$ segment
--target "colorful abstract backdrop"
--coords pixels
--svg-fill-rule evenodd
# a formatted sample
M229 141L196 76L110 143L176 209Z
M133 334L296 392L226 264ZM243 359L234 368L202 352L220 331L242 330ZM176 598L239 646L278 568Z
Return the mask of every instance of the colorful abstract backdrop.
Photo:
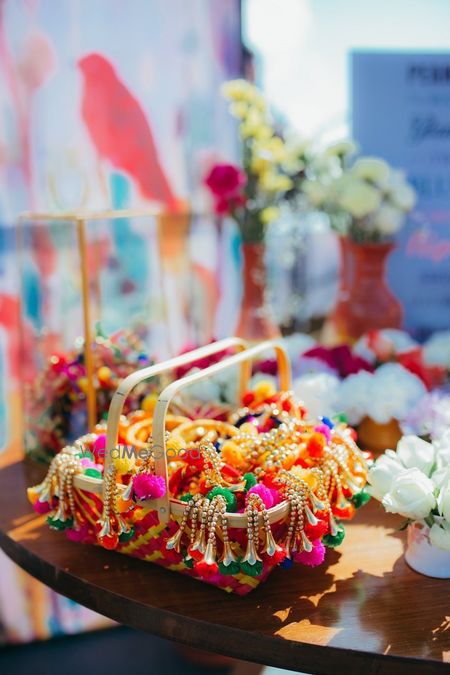
M200 181L211 161L235 156L236 131L224 105L217 93L221 82L237 75L240 68L240 4L238 0L74 0L0 0L0 443L2 450L0 462L11 461L21 453L20 428L18 328L20 281L34 288L34 281L20 279L16 253L16 220L22 211L51 211L158 206L178 213L188 208L200 213L206 209ZM236 234L225 236L203 218L194 218L182 243L180 260L188 256L188 263L168 266L162 286L175 339L164 351L178 350L186 341L229 333L227 304L236 303L236 289L230 283L227 297L218 298L220 285L217 269L218 259L229 259L235 268L238 263ZM98 625L101 619L31 580L2 556L0 576L0 606L4 640L23 641ZM179 319L180 267L185 275L187 264L193 294L206 310L193 328ZM36 231L36 270L43 276L50 271L38 254L53 247L50 232L44 227ZM211 320L212 303L224 310ZM169 233L168 240L165 250L172 251ZM225 268L220 274L231 276Z

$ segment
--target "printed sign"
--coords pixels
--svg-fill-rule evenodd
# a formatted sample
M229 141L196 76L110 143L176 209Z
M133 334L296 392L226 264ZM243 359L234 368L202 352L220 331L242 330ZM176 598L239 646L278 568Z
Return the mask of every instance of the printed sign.
M369 52L356 51L351 53L352 79L352 130L363 154L383 157L396 168L402 168L417 191L418 201L414 212L397 238L398 247L391 256L388 267L388 279L391 287L403 303L405 314L405 327L420 339L437 330L450 329L450 53Z

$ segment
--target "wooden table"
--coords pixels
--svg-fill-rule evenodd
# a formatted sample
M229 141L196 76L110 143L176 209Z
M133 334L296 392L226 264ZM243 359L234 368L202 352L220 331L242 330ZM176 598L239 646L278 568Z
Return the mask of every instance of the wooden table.
M64 534L48 530L44 517L33 513L25 497L25 487L39 481L45 469L20 462L0 471L0 547L19 565L35 577L62 594L121 623L188 645L245 660L326 675L353 674L413 675L450 672L450 581L437 580L418 575L406 566L403 556L404 533L398 532L399 518L385 515L378 503L370 502L347 528L347 536L339 551L329 551L326 565L313 569L295 566L292 570L276 569L267 582L244 598L232 596L194 580L147 563L98 548L68 542Z

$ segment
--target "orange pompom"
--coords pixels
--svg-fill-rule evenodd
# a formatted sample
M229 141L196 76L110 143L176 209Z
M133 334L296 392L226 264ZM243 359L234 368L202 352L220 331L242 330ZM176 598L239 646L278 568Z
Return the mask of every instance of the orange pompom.
M312 457L316 458L322 456L324 448L326 443L326 439L323 434L318 432L313 432L307 442L306 447L308 454Z

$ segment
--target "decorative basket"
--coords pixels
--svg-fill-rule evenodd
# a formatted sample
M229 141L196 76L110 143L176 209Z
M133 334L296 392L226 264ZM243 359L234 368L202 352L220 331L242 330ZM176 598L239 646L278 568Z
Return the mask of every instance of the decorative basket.
M254 437L255 455L261 454L257 471L268 481L281 481L283 500L269 507L261 496L266 488L245 492L245 511L240 513L229 510L225 495L248 490L241 481L223 488L219 450L211 444L202 446L202 467L208 465L216 480L209 478L212 489L206 496L189 494L186 501L170 494L166 424L170 402L182 389L233 367L240 366L240 395L245 391L251 370L251 361L270 348L276 351L282 396L288 396L290 384L290 368L287 354L278 342L271 341L246 349L242 340L230 338L139 371L125 378L112 399L108 417L103 477L83 475L80 460L81 441L63 449L54 459L44 483L29 490L29 496L39 513L50 509L49 524L56 529L66 530L70 539L92 543L152 562L202 580L228 591L244 595L266 578L274 566L282 562L290 564L293 558L311 565L306 559L315 551L307 533L314 532L318 542L327 538L330 546L341 542L343 529L335 520L334 513L346 518L353 507L348 498L360 495L366 479L366 462L345 428L329 426L330 431L307 430L308 443L303 442L302 429L310 427L290 405L285 405L290 412L277 411L277 403L265 403L269 413L278 412L282 421L269 435ZM119 483L113 457L118 445L121 416L126 397L136 385L152 377L231 347L238 347L244 351L174 382L165 388L158 398L151 423L152 443L151 476L158 489L155 499L136 498L136 474L126 483ZM291 413L298 440L274 462L279 453L277 448L266 451L280 434L288 434ZM322 431L329 442L317 445L318 432ZM253 438L240 432L248 447Z

